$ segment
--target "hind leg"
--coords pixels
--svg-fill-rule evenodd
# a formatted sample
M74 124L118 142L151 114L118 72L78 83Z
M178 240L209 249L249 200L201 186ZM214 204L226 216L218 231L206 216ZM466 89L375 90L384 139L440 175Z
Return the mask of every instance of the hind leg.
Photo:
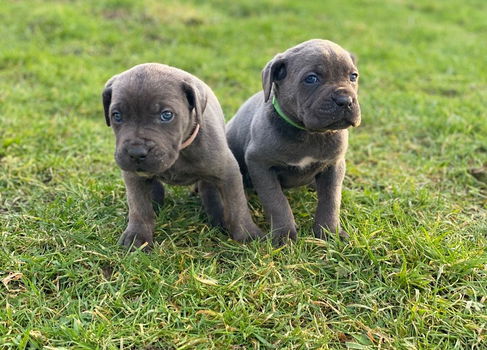
M202 200L204 209L209 219L210 224L215 227L225 228L225 224L224 211L222 199L219 191L217 187L213 184L202 180L198 182L198 191L200 196Z
M165 196L165 192L164 187L162 183L156 179L152 179L152 191L151 189L152 193L151 192L152 198L153 208L156 213L159 211L162 206L164 202Z

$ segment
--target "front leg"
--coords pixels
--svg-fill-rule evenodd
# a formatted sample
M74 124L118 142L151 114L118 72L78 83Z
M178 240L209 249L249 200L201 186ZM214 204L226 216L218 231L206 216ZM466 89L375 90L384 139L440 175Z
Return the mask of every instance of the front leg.
M271 225L273 244L277 246L281 246L286 242L288 238L295 239L297 238L296 226L292 212L287 199L282 190L282 188L276 174L266 162L255 157L255 159L251 153L246 155L246 162L253 185L259 197L263 207L266 218Z
M157 181L138 176L135 173L123 171L123 177L125 182L129 212L129 222L126 229L119 239L119 244L128 248L132 246L136 248L148 242L147 250L152 246L153 240L153 232L155 224L155 215L152 204L152 199L153 181Z
M335 164L329 166L315 177L317 194L318 198L318 203L315 216L315 221L313 229L315 236L322 239L326 238L327 233L339 233L340 237L344 239L348 239L348 234L340 228L339 215L340 209L342 184L345 172L345 160L343 158Z

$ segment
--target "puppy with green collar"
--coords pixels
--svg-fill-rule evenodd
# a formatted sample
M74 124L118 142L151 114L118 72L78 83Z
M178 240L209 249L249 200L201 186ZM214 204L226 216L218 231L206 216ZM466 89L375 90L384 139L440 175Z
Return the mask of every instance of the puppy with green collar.
M281 245L289 238L295 239L297 234L295 221L289 204L282 189L312 184L316 185L318 200L313 229L316 237L325 238L327 233L338 233L345 238L349 236L340 228L339 216L342 184L345 172L345 155L348 144L348 128L360 125L361 115L357 96L358 86L358 71L352 55L337 44L325 40L315 39L304 42L277 55L266 65L262 72L263 90L253 96L242 105L235 116L227 125L226 135L230 148L237 159L246 185L254 187L262 203L266 217L271 226L274 245Z

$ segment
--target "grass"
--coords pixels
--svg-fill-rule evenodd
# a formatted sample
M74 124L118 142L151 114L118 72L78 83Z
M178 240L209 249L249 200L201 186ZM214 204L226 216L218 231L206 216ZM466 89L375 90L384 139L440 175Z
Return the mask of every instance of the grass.
M486 2L481 0L408 2L400 0L334 1L158 1L154 0L22 1L4 0L0 7L0 280L0 348L11 349L353 349L487 349L487 137ZM100 95L104 82L114 74L142 62L164 62L192 72L207 82L216 91L228 119L245 99L261 88L260 70L274 54L314 36L334 40L359 56L363 126L351 132L341 218L352 239L347 243L315 240L310 231L316 195L301 188L287 193L300 228L300 240L276 251L268 242L239 245L207 225L198 198L191 196L187 188L169 187L167 203L158 217L154 252L129 254L115 244L126 223L127 210L122 179L113 159L113 134L104 124ZM256 220L265 227L258 199L251 194L250 201Z

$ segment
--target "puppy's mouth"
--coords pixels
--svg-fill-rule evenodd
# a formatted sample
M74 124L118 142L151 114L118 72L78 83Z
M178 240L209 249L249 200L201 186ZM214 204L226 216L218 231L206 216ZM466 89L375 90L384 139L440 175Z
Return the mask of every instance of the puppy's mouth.
M155 175L156 171L155 167L154 167L149 164L140 164L126 160L121 159L117 159L117 163L120 168L125 171L132 172L134 172L141 176L143 175L148 176L149 174L151 175Z
M326 129L331 130L335 130L346 129L350 127L355 127L359 125L355 122L347 119L343 119L332 123L326 126Z
M347 129L351 127L359 127L361 120L360 109L354 109L356 110L342 111L333 111L330 113L319 111L322 113L315 114L315 118L309 119L308 123L305 123L308 129L314 132L322 132Z
M116 154L115 159L118 165L122 170L130 172L134 172L138 175L144 177L152 177L161 173L165 171L171 167L176 159L172 159L175 157L151 157L142 161L135 161L123 155Z
M309 132L321 133L346 129L350 127L355 127L359 125L355 122L347 119L342 119L335 121L322 127L317 128L315 127L308 127Z

